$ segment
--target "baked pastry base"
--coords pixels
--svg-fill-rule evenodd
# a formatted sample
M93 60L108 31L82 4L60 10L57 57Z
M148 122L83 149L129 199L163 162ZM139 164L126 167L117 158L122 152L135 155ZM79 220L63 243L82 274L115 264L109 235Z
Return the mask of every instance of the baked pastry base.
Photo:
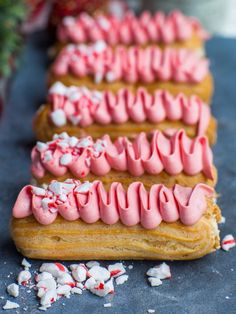
M127 260L131 259L174 260L189 260L199 258L214 251L220 247L217 223L221 217L219 208L210 200L208 200L208 209L202 218L194 226L184 226L181 222L169 223L162 222L158 227L152 230L148 230L139 225L128 227L119 222L113 225L107 225L100 221L92 224L83 223L80 219L72 222L68 221L59 216L52 224L45 226L38 223L33 216L21 219L13 218L11 222L11 234L18 251L28 258L46 259L53 260L76 260L80 259L89 260L99 259L106 260L120 259Z
M204 78L202 82L194 84L188 83L177 83L170 81L165 82L163 81L156 81L152 83L145 83L139 82L135 84L130 84L123 81L107 82L103 81L98 84L96 84L91 76L87 76L80 78L70 74L60 76L54 75L52 69L49 73L48 83L51 85L58 81L62 82L64 85L69 86L73 85L76 86L85 86L90 89L101 90L109 90L113 92L117 92L120 88L127 88L134 92L141 86L146 88L148 92L152 93L158 89L168 90L171 94L176 95L181 92L187 96L195 95L199 96L202 100L210 105L213 92L213 78L210 73Z
M67 132L71 136L81 137L87 135L91 135L94 139L100 138L105 134L109 134L112 140L114 140L120 136L126 136L130 138L134 138L138 134L141 132L150 132L157 129L161 131L174 128L177 129L184 129L189 137L193 138L197 136L197 125L187 125L180 121L174 121L166 120L157 124L154 124L147 121L140 123L136 123L132 121L127 122L122 124L117 124L113 123L106 125L102 125L95 123L87 127L82 128L78 126L73 125L69 123L61 127L57 127L50 121L49 116L50 105L46 104L41 107L37 113L34 120L34 129L37 139L44 142L51 140L54 134L59 134L63 132ZM216 142L217 126L217 122L215 118L211 116L210 122L205 135L208 137L210 145L212 145Z
M172 187L176 184L189 187L193 187L199 183L204 183L210 186L214 187L217 182L217 171L215 167L213 168L214 176L214 181L208 178L201 172L193 176L188 175L183 172L177 175L170 175L164 171L157 175L145 174L138 177L140 181L144 184L145 188L149 190L153 184L162 184L168 187ZM83 182L83 181L87 181L92 182L96 180L101 180L105 187L109 187L112 182L120 182L126 189L132 182L137 181L137 177L133 176L127 172L123 172L112 170L104 176L99 176L89 173L86 177L82 178L76 178ZM69 170L64 176L57 177L47 172L41 179L32 178L32 184L39 186L41 186L44 184L49 184L53 180L64 182L66 179L75 178Z

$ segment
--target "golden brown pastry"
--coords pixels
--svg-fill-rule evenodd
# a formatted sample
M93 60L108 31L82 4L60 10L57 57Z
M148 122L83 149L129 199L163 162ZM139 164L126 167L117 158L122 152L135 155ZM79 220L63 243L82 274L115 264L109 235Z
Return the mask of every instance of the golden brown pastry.
M132 138L141 132L149 132L155 130L166 131L176 129L184 129L188 135L192 138L199 135L206 135L211 145L215 143L217 124L215 119L211 114L210 107L203 102L200 98L192 95L188 97L181 93L174 97L169 92L157 89L153 95L149 94L146 89L140 88L134 93L126 89L122 89L115 93L108 91L99 92L96 90L90 90L85 87L77 87L73 86L67 87L58 81L50 89L48 95L48 103L40 108L34 120L34 129L38 140L43 141L48 141L56 134L66 131L69 135L78 137L90 135L94 138L98 138L108 133L113 140L120 136L125 136Z
M199 258L219 248L219 233L217 225L221 217L219 209L213 199L213 189L201 183L193 188L184 188L177 185L172 189L168 189L162 185L154 185L149 192L145 190L142 184L137 182L131 184L125 191L121 184L113 183L109 190L105 190L101 182L97 181L91 184L87 183L82 184L77 181L70 180L63 183L54 182L46 190L30 186L26 186L20 193L14 206L11 227L11 234L17 248L22 254L30 258L61 260L92 259L159 259L182 260Z

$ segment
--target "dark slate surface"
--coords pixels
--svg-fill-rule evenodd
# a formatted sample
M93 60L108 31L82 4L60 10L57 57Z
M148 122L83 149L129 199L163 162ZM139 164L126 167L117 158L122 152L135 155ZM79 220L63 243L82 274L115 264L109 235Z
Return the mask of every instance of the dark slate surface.
M155 309L157 313L179 314L190 313L236 313L236 296L235 292L236 284L236 249L227 252L219 251L198 261L169 263L173 274L172 279L164 282L162 286L155 288L149 287L145 275L147 269L156 264L152 262L133 262L134 268L128 271L130 277L127 283L116 288L116 295L101 299L86 292L81 296L74 296L69 299L64 299L56 303L47 311L50 313L146 313L149 308ZM31 126L32 117L36 109L43 100L46 92L45 81L45 72L47 65L46 48L48 43L45 34L37 34L30 39L23 57L23 63L12 83L10 94L0 126L0 155L1 165L0 172L1 176L0 185L0 212L1 216L0 239L0 296L4 296L5 300L0 300L0 308L5 302L6 298L15 301L5 293L5 286L14 281L15 275L19 272L22 258L16 251L10 238L9 229L9 221L14 200L21 187L29 182L30 176L29 168L30 158L30 150L34 142ZM216 82L216 91L214 99L213 111L219 120L219 138L218 143L215 147L215 161L219 171L219 178L218 191L222 194L219 203L226 218L226 224L221 226L221 234L235 233L236 203L236 142L235 138L236 130L236 40L216 38L209 42L207 48ZM27 313L36 313L38 306L34 292L27 293L25 289L20 289L20 296L16 301L20 303L21 308L18 312L25 313L22 308L28 306ZM104 308L102 304L112 301L113 308ZM32 261L32 270L36 270L40 262Z

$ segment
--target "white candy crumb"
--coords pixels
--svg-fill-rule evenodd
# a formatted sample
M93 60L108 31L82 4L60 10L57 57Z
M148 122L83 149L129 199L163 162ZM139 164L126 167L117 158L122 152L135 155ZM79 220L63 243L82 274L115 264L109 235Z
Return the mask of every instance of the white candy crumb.
M129 276L127 275L122 275L116 278L116 284L118 285L122 285L123 284L128 280Z
M14 302L12 302L8 300L7 300L4 306L3 307L4 310L7 310L19 308L19 304Z
M170 267L165 263L163 263L159 265L149 269L146 274L149 276L154 277L161 279L163 279L170 278L171 276Z
M82 289L81 289L77 287L73 287L71 290L72 294L77 294L81 295L82 293Z
M99 262L95 261L90 261L86 263L86 265L89 269L90 268L94 266L98 266L101 264Z
M66 123L66 119L67 121L65 113L62 109L58 109L54 111L53 111L50 116L53 123L55 125L59 127L64 126Z
M62 155L60 159L60 164L63 166L65 166L71 163L72 159L72 155L69 153L65 153L67 154Z
M14 297L18 297L19 295L19 286L17 284L13 283L7 286L7 290L8 294Z
M155 286L159 286L163 283L162 282L159 278L153 277L149 277L148 280L153 288Z
M129 265L128 268L128 269L132 270L133 269L133 265Z
M25 267L25 270L28 270L31 266L31 264L24 258L21 263L21 265ZM39 189L42 190L45 192L45 190L43 189Z
M153 309L148 309L147 312L151 314L151 313L155 313L155 310Z
M223 216L221 216L221 220L219 222L220 224L224 224L226 222L226 218Z
M82 265L78 265L78 267L72 270L72 275L75 280L79 282L82 282L86 280L87 274L87 269Z
M112 307L112 304L110 303L106 303L103 305L105 308Z
M233 236L234 235L229 234L227 235L223 238L223 239L221 243L221 248L226 251L228 251L234 247L236 246L236 242Z

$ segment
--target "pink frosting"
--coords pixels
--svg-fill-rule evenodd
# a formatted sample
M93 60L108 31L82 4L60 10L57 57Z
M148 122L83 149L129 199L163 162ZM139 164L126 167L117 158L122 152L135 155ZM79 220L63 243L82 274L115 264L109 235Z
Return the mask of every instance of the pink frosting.
M176 96L171 95L168 91L156 90L152 96L145 88L139 88L135 94L127 89L121 89L115 94L109 91L105 91L101 92L87 89L86 87L77 87L73 86L67 87L60 82L56 82L49 91L48 100L51 105L51 110L49 114L52 122L59 127L65 125L68 121L75 125L86 127L94 123L104 125L112 123L120 124L125 123L129 120L139 123L146 121L153 123L159 123L165 120L177 121L179 120L188 125L193 125L197 124L198 128L197 135L204 135L210 120L210 108L199 98L195 96L188 97L181 93Z
M59 76L71 74L77 77L83 77L89 75L93 76L94 82L98 84L103 80L110 82L121 80L132 84L140 81L146 83L150 83L157 80L166 81L197 83L201 82L205 77L209 71L209 63L208 59L199 56L197 52L186 49L179 49L167 48L163 50L156 46L149 46L145 48L138 46L127 47L123 46L117 46L114 48L107 46L104 42L100 41L90 45L79 44L81 45L69 45L63 48L57 57L52 67L53 74Z
M185 225L193 225L200 219L207 207L206 197L212 197L214 192L212 188L203 184L199 184L192 188L184 187L177 185L170 189L160 184L153 185L149 191L146 190L141 182L133 182L126 191L121 183L113 182L107 192L101 181L88 182L82 183L78 181L70 179L62 183L55 181L52 182L47 189L38 188L30 185L23 188L20 193L13 208L13 216L16 218L24 218L33 214L35 218L40 224L47 225L53 223L59 213L65 219L71 221L81 219L87 223L94 223L100 219L105 223L110 225L116 223L119 219L125 226L132 226L140 223L144 228L149 229L155 228L163 221L170 223L179 220Z
M199 37L205 39L206 33L202 28L199 22L194 18L185 16L181 12L176 10L167 15L162 12L158 12L153 15L149 12L145 11L138 17L131 12L127 12L121 20L111 15L95 15L93 18L86 13L82 13L76 17L69 16L64 18L57 31L59 41L64 43L69 42L75 43L94 42L98 40L103 40L110 45L122 44L127 45L135 44L142 45L150 43L162 43L169 44L178 41L185 41L191 38L194 32L197 33Z
M45 143L38 142L32 153L32 172L35 178L42 178L47 171L57 177L65 175L69 170L75 178L85 177L91 172L98 176L104 176L112 169L119 171L127 171L134 176L140 176L146 173L157 175L163 171L171 175L177 175L183 171L189 175L194 175L202 171L208 178L213 179L213 172L212 153L206 137L197 137L193 139L187 137L184 130L179 130L169 137L158 131L154 131L150 141L148 141L146 133L142 132L132 142L126 137L119 137L113 144L108 134L94 142L91 137L80 138L70 137L65 133L55 136L51 142Z

